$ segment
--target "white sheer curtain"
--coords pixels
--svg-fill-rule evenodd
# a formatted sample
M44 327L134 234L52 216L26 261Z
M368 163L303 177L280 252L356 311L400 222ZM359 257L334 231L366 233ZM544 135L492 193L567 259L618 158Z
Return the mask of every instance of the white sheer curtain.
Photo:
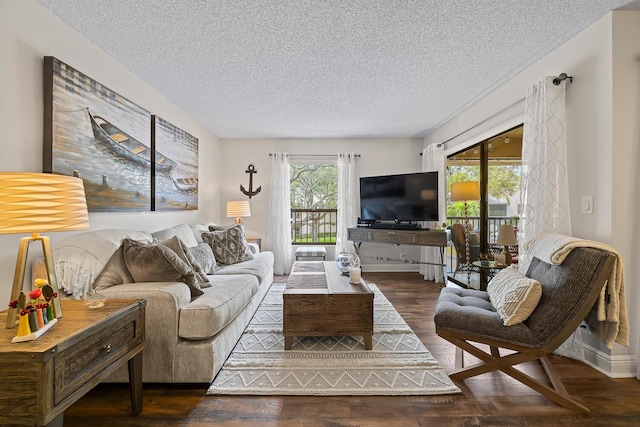
M567 170L565 111L565 98L566 82L559 85L553 85L553 77L548 77L528 89L526 98L523 142L522 151L521 196L520 202L523 208L518 235L519 250L518 269L525 274L532 260L522 244L539 234L554 232L571 235L568 175ZM584 361L584 354L580 327L554 353Z
M346 153L339 153L337 161L338 177L337 217L336 257L341 252L348 252L355 253L353 242L348 241L347 228L354 227L357 225L357 217L359 216L358 205L359 198L357 185L358 181L355 170L355 163L356 157L354 153L350 152Z
M274 256L274 274L282 275L289 274L293 263L293 253L291 241L291 222L290 193L290 168L289 155L286 153L274 153L272 157L272 166L271 189L269 216L269 227L268 234Z
M430 145L423 150L422 163L422 171L427 172L434 171L438 172L438 199L439 221L433 222L427 226L433 230L436 224L441 224L446 221L445 163L444 147L434 143ZM420 273L424 275L424 280L433 280L439 283L444 283L445 279L443 273L443 268L435 265L425 264L420 264ZM440 248L432 247L421 247L421 262L442 263Z
M522 149L521 195L520 202L523 208L518 235L519 248L518 265L521 272L526 273L531 260L522 244L539 234L555 232L571 235L571 231L567 164L565 122L565 81L558 85L553 84L554 77L548 77L528 89L526 98L523 142Z

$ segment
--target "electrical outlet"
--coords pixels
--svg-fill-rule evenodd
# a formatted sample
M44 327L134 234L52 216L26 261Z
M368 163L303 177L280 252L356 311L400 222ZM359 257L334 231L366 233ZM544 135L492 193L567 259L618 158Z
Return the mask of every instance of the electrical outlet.
M587 214L593 214L593 196L584 196L582 197L581 206L581 213L586 215Z

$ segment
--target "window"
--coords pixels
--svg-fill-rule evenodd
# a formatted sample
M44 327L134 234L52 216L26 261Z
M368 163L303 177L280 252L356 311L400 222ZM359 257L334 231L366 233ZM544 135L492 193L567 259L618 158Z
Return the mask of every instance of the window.
M315 244L330 245L336 243L337 219L337 164L290 164L290 183L292 230L292 244Z

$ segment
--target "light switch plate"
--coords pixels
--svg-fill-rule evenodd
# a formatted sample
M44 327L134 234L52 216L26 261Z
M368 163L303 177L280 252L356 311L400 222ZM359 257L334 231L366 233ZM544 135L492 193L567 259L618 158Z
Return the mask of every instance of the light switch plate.
M593 214L593 196L584 196L582 197L581 206L581 213L584 214Z

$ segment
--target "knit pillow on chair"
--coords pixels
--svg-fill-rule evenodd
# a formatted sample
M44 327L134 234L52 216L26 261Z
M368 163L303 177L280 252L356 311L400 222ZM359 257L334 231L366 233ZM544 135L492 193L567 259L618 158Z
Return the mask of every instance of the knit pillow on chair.
M487 292L491 302L496 309L502 320L505 326L512 326L521 323L527 319L536 308L540 300L542 293L542 288L539 281L530 278L520 273L516 267L509 267L500 271L489 283L487 287Z

